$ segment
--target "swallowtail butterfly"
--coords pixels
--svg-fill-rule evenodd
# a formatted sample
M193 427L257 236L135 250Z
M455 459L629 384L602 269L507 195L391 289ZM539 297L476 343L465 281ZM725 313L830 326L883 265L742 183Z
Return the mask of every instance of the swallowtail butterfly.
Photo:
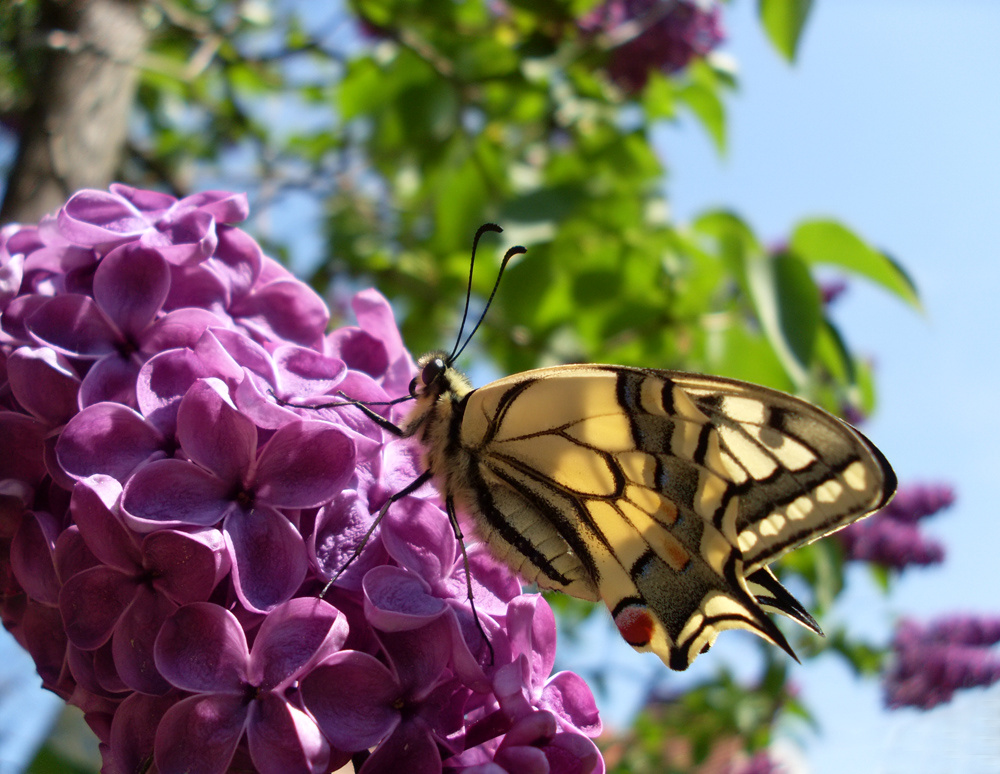
M883 507L893 495L897 480L887 460L859 431L810 403L779 391L731 379L671 371L604 365L565 365L523 372L475 389L452 365L463 347L450 353L434 352L422 356L409 392L414 404L402 425L395 426L361 403L355 405L396 436L416 438L422 446L427 471L383 507L432 480L443 497L457 537L461 540L457 512L467 515L492 553L528 582L606 604L623 638L638 651L653 651L672 669L685 670L725 629L746 628L795 656L786 638L765 611L780 612L819 633L819 626L801 604L782 586L767 565L785 553L827 535ZM524 248L514 248L503 258L505 263Z

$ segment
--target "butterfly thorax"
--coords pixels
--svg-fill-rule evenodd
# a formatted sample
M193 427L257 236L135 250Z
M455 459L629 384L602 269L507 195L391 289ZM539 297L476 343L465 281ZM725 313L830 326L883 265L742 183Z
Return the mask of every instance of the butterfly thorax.
M451 493L452 487L447 486L447 480L455 462L457 435L457 428L461 423L465 400L473 391L470 383L466 377L448 364L447 354L441 352L432 352L424 355L417 361L418 375L411 384L410 391L415 401L403 425L404 436L417 438L422 444L426 466L433 473L438 485L442 487L446 496Z

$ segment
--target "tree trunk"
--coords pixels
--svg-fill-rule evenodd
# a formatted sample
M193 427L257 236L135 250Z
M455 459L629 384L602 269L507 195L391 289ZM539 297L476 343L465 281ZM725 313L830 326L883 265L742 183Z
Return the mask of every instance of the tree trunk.
M34 80L34 101L26 113L15 160L0 213L0 223L35 221L59 207L73 191L86 187L107 187L119 165L138 79L138 61L150 35L141 18L145 0L42 0L39 36L46 42L48 55L42 72Z

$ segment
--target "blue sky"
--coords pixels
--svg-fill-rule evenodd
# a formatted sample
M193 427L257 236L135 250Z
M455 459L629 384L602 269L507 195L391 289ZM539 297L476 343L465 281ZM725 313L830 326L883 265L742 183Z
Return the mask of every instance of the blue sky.
M947 544L947 561L937 569L908 571L885 598L860 569L850 574L847 594L833 614L873 641L887 641L896 616L928 617L958 611L1000 614L996 575L1000 527L994 492L1000 466L997 345L1000 338L1000 175L1000 5L992 0L822 0L816 4L795 65L789 68L768 45L753 15L756 2L739 0L727 9L728 49L739 62L741 89L730 103L730 147L726 159L718 158L702 131L689 119L661 134L661 147L671 171L668 187L677 217L683 221L704 208L723 205L739 210L766 240L782 238L797 219L820 214L840 218L901 261L917 282L927 312L922 316L880 291L855 282L834 312L854 348L871 354L878 367L880 408L865 429L894 465L902 482L945 481L957 488L957 506L928 523L928 530ZM1000 690L972 691L933 713L884 712L876 683L857 681L835 657L825 657L792 671L822 728L821 736L797 726L790 733L803 751L802 769L819 774L846 772L1000 772ZM30 709L38 706L44 715L61 704L54 696L29 688L31 701L0 701L0 770L5 770L16 736L31 737ZM649 680L656 660L637 657L622 643L609 643L623 649L622 690ZM32 674L30 660L14 648L0 646L3 662L15 668L0 678L3 691ZM737 634L721 638L713 657L734 659L747 651ZM608 714L624 712L620 701ZM712 668L703 658L694 668Z

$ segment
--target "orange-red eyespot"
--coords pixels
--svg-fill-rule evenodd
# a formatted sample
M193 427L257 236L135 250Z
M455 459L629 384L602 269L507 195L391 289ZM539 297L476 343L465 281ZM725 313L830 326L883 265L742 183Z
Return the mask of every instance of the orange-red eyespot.
M633 647L644 647L651 641L654 628L654 621L652 616L645 605L633 604L620 610L614 617L615 624L624 640Z

